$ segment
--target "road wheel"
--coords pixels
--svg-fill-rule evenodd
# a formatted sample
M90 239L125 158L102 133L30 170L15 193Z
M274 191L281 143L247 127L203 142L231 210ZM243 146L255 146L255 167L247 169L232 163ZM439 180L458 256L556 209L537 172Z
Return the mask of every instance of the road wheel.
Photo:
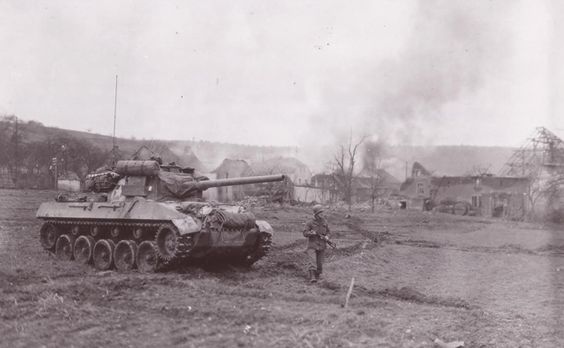
M47 222L42 225L40 232L40 241L43 248L47 250L53 251L56 245L57 240L60 234L59 229L53 223Z
M94 237L83 235L77 238L74 244L74 249L73 253L74 255L74 259L78 262L83 264L87 264L92 261L93 251L95 243Z
M130 240L121 240L116 246L114 252L114 262L117 270L122 271L128 271L134 268L136 261L137 249L137 245L134 241Z
M140 272L147 273L152 273L156 271L159 265L158 252L157 254L155 243L150 241L145 241L138 245L137 256L137 267Z
M55 253L58 259L65 261L69 261L73 259L73 255L74 237L70 236L66 234L61 234L57 240L55 248Z
M177 228L173 225L170 224L166 224L159 227L155 237L155 242L159 256L164 260L169 261L173 259L177 254L180 245L179 236Z
M93 252L93 258L95 267L100 270L106 270L110 269L113 264L113 253L115 248L115 244L110 240L102 239L97 241L94 247Z

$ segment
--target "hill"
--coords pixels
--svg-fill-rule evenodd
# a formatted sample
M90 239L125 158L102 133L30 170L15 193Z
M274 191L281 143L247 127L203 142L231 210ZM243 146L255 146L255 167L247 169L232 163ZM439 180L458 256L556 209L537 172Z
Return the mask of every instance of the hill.
M410 172L413 162L418 161L435 174L440 175L464 175L472 172L479 168L497 174L505 162L516 149L509 147L492 147L460 145L456 146L387 146L382 163L384 168L398 179L403 181L406 171ZM173 152L179 156L190 153L196 156L203 164L206 169L213 170L226 158L246 160L251 163L267 160L278 157L296 157L306 164L315 173L327 171L327 164L333 159L334 149L329 147L317 148L277 147L273 146L259 146L223 143L206 141L180 140L157 140L116 138L116 142L120 149L126 156L134 153L143 145L160 146L165 145ZM19 123L19 133L22 142L27 143L42 141L59 136L71 136L80 140L84 140L105 151L110 151L112 147L112 137L105 135L53 127L46 127L37 122L30 121ZM0 121L0 129L4 130L5 136L14 132L14 118L6 117Z

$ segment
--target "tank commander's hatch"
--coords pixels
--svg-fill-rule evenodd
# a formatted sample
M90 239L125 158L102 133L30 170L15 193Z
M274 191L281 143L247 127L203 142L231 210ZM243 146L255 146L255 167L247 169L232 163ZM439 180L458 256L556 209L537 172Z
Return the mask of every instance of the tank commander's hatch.
M122 188L122 195L127 196L147 196L146 183L147 176L129 176L125 178L125 182Z

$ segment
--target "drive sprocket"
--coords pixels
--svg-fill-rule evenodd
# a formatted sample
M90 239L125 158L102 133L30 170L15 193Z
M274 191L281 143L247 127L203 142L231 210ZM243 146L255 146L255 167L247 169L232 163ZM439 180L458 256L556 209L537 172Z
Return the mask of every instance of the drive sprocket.
M272 238L270 234L266 233L260 233L256 243L255 249L251 252L243 257L242 264L249 267L256 262L262 258L267 255L272 245Z
M174 225L170 224L163 224L158 229L155 236L155 243L157 252L160 258L166 261L170 261L179 258L187 258L192 248L192 236L182 236Z

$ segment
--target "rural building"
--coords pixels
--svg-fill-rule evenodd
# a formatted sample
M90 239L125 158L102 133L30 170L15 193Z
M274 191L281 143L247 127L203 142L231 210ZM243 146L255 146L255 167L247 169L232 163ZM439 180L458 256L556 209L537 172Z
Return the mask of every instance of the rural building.
M70 171L59 175L57 182L57 186L58 190L64 191L75 192L80 192L81 188L81 183L80 179L76 173Z
M373 196L377 200L386 200L392 195L398 193L402 183L386 171L382 169L377 169L374 173L364 170L357 175L353 177L352 188L352 201L356 203L371 201ZM295 189L296 195L296 200L307 202L331 203L343 199L343 195L339 188L343 186L343 178L337 173L329 174L317 174L311 177L311 184L304 187L299 190Z
M377 199L387 199L392 195L399 193L401 185L401 181L396 178L383 169L378 169L371 171L364 169L354 178L353 185L356 186L354 194L357 201L364 201L371 200L373 197Z
M463 216L468 213L483 216L505 217L518 219L524 217L527 209L526 194L529 184L528 178L522 177L495 176L491 175L469 176L434 176L420 164L416 162L413 166L411 176L401 186L400 195L405 199L401 203L403 207L411 209L428 210L435 208L444 211L455 213L455 209L461 208L460 212Z
M188 167L193 168L200 172L206 172L206 168L195 154L188 146L184 147L182 154L179 155L172 151L166 144L158 142L155 142L143 145L131 155L131 160L149 160L153 158L161 158L163 164L168 164L173 162L180 167Z
M276 157L270 159L251 163L244 176L257 176L277 174L283 174L287 176L294 185L309 185L312 175L312 174L308 166L296 158L290 157Z
M284 174L287 179L280 182L262 183L251 185L246 185L245 190L246 194L250 196L268 196L271 201L281 202L279 203L295 200L295 191L297 186L307 186L311 178L311 172L307 166L296 158L290 157L277 157L266 160L253 162L245 172L245 176L258 176L280 174Z
M216 177L218 179L236 178L245 176L249 169L249 164L243 160L224 159L222 163L212 172ZM244 199L245 195L244 186L226 186L207 190L216 190L217 194L217 200L221 202L227 202Z
M546 128L541 127L536 129L534 134L508 159L501 171L501 175L516 177L526 177L530 180L526 195L530 215L534 217L544 217L556 222L564 222L564 141Z

